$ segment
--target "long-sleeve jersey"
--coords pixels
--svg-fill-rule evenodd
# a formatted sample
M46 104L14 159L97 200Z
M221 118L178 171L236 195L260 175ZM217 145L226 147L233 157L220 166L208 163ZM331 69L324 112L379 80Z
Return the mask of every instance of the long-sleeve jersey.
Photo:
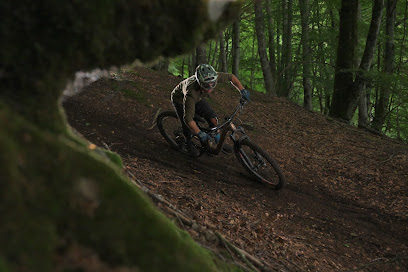
M200 87L197 81L195 76L192 76L180 82L173 90L171 94L171 99L173 103L183 104L184 108L184 114L183 118L185 123L187 123L193 120L195 113L195 104L203 98L208 96L208 93L202 92ZM218 72L217 83L226 83L232 80L232 74Z

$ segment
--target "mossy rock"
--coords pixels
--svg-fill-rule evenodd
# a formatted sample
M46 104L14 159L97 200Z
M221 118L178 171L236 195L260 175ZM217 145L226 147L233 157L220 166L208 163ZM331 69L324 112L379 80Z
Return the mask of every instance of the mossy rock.
M97 67L106 68L128 64L138 59L144 62L153 61L160 56L169 57L189 51L201 42L215 36L218 30L236 17L242 1L197 0L193 1L189 0L105 0L73 1L63 0L59 1L49 0L37 1L24 0L20 1L0 1L0 36L3 40L0 44L0 79L2 83L0 99L6 101L12 108L44 128L60 131L65 129L58 115L58 111L55 104L68 80L78 70L90 70ZM211 9L217 9L222 20L212 21L209 15L214 13ZM227 3L220 9L212 3Z
M87 270L83 263L74 261L68 266L65 261L72 260L70 253L73 248L80 252L91 252L108 271L124 267L129 271L228 271L237 269L220 261L209 252L196 244L186 232L179 229L168 219L154 208L150 200L121 173L122 161L116 154L101 149L91 150L86 143L71 132L59 102L63 88L76 71L129 64L135 60L150 61L160 56L169 57L186 52L204 40L213 36L237 14L242 1L226 1L225 9L219 9L222 20L217 21L209 17L209 6L224 1L206 0L141 0L135 1L125 0L55 1L51 0L37 1L0 1L0 79L2 83L0 93L0 271L78 271Z
M8 266L13 272L23 267L31 271L52 271L62 263L70 247L77 244L90 249L109 267L131 267L144 271L216 271L220 268L210 252L198 246L185 231L180 230L168 219L156 210L148 198L141 192L121 173L120 168L84 145L80 145L68 137L56 137L33 126L3 105L0 109L0 146L1 150L0 169L2 176L0 205L2 222L0 229L0 237L1 245L0 254L6 261L0 263L4 270ZM233 269L225 265L224 270Z

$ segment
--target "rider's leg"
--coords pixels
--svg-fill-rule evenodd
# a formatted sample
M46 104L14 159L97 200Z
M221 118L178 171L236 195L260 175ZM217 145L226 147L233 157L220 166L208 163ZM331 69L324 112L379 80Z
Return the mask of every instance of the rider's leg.
M188 128L183 119L184 112L184 108L182 104L174 103L173 104L173 105L183 129L183 133L186 140L186 145L189 152L191 156L197 156L199 153L198 149L194 146L193 141L192 143L193 132Z
M209 127L214 127L218 125L218 119L216 114L209 104L206 100L200 100L200 101L196 103L195 108L196 113L204 118L205 118L209 125ZM231 153L233 150L233 148L227 144L223 144L223 150L228 153ZM216 138L216 141L218 145L219 138L219 134L218 136L218 142Z
M217 116L215 112L211 107L208 102L204 99L203 99L198 102L197 102L195 106L195 110L196 114L197 114L205 119L209 125L209 127L214 127L218 125L218 120Z
M177 114L179 120L181 124L183 129L183 133L186 139L186 140L190 140L192 138L193 134L184 121L184 117L183 119L184 113L184 108L182 104L174 103L173 102L173 106Z

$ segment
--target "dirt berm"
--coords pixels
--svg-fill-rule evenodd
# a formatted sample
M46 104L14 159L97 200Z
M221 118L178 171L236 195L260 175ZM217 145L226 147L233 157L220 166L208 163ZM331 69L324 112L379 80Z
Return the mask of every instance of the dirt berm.
M251 139L267 151L278 161L286 176L288 183L285 189L277 191L271 190L251 179L233 155L203 156L194 160L171 149L159 133L153 122L158 111L172 109L169 99L172 88L182 79L140 67L117 74L115 79L100 79L89 86L81 93L66 100L64 104L70 124L90 142L118 153L124 161L124 172L140 186L145 189L158 206L182 228L188 231L195 240L222 255L232 255L225 258L250 267L233 249L238 248L246 252L246 259L257 269L289 271L407 271L408 267L408 166L408 145L364 131L306 110L284 99L270 97L260 93L252 92L252 101L238 118L236 123L249 124L254 128L247 131ZM229 86L218 86L218 90L211 96L210 102L221 117L232 112L239 98L238 93Z

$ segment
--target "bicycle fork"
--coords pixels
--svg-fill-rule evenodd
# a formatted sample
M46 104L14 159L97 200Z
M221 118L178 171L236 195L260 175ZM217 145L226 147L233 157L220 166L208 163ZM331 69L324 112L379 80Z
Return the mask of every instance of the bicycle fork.
M231 135L231 139L233 140L234 144L238 146L239 151L241 158L252 170L257 171L258 171L259 167L265 166L266 164L262 157L259 153L255 151L255 153L250 155L247 154L244 149L241 148L241 144L240 143L245 139L249 139L249 138L241 127L237 128L236 129L234 125L234 129L232 134ZM238 138L238 136L234 134L237 132L241 132L242 136ZM255 159L254 164L251 160L251 156Z

